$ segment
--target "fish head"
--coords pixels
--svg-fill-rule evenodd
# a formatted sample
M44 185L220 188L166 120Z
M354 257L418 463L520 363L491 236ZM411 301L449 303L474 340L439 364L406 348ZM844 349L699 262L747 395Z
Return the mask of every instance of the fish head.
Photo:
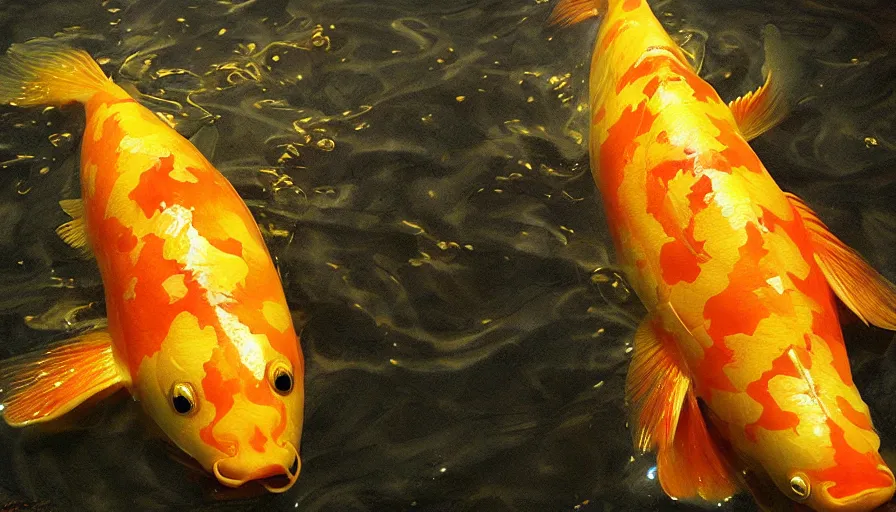
M185 312L175 320L168 337L157 354L144 360L136 383L139 387L137 394L149 414L173 442L225 486L238 487L249 481L257 481L270 492L285 492L295 483L301 468L299 453L303 420L304 396L303 382L304 366L298 339L290 325L286 333L254 334L247 329L225 328L220 325L200 327L195 317ZM271 343L277 337L281 343Z
M793 502L802 505L799 510L809 509L819 511L870 511L890 501L896 489L896 479L878 452L880 440L871 427L870 418L859 427L838 413L836 420L828 415L836 404L828 404L824 412L806 412L795 429L770 432L759 435L757 447L761 448L753 453L770 483L763 489L751 489L755 497L767 499L778 491L792 503L788 509L793 509Z
M779 482L779 486L791 500L803 503L815 511L865 511L872 510L890 501L896 489L896 481L892 472L877 451L879 442L875 443L856 441L858 448L848 444L842 436L839 442L835 439L839 434L834 432L834 457L830 466L820 469L791 470ZM831 427L832 431L836 431L837 427Z

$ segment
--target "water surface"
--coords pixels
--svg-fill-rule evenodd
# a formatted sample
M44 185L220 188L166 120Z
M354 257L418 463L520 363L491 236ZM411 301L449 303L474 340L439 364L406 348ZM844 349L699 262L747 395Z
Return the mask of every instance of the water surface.
M233 502L209 500L202 480L172 459L131 400L109 401L66 433L0 430L0 499L42 503L49 510L424 510L691 510L664 497L652 473L653 458L633 453L622 396L632 333L644 311L612 271L612 248L587 163L587 64L596 22L561 31L544 28L552 4L541 0L60 1L0 3L0 46L53 34L94 54L106 72L205 151L251 206L278 263L296 320L301 322L307 397L301 480L288 494ZM670 0L651 3L668 29L696 55L704 74L727 101L763 83L761 27L774 22L806 69L803 93L810 98L783 124L752 144L783 188L803 196L835 231L893 280L896 276L896 8L888 0ZM78 195L77 156L84 116L79 108L18 110L0 112L0 355L18 354L103 323L103 293L98 271L58 240L52 230L67 219L56 202ZM882 433L885 455L896 449L896 353L882 354L892 334L851 324L846 330L858 383ZM737 497L722 510L753 510L750 499Z

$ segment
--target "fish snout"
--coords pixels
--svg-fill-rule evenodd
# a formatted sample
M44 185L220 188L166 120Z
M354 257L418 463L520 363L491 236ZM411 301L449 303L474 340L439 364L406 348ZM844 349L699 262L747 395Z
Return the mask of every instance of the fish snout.
M821 491L823 497L820 501L821 508L813 507L819 510L826 510L842 512L860 512L875 510L887 510L884 506L891 500L896 489L896 479L890 469L884 464L879 464L872 478L867 478L866 482L874 481L875 485L845 496L836 496L831 493L832 487L826 486Z
M226 486L236 488L250 481L257 481L270 492L275 493L285 492L293 486L297 479L301 469L301 463L299 455L295 447L290 443L286 443L283 447L278 447L270 452L241 454L216 461L212 469L215 476L220 483Z

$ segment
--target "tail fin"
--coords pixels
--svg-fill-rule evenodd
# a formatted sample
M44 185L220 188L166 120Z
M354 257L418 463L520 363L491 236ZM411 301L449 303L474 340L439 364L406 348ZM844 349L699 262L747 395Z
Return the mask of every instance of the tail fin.
M593 17L597 17L606 10L608 0L560 0L554 9L549 19L549 25L570 26Z
M21 106L55 105L59 106L74 102L86 103L96 92L108 89L112 83L88 53L70 48L50 39L40 38L21 44L15 44L10 47L5 58L0 61L0 103Z

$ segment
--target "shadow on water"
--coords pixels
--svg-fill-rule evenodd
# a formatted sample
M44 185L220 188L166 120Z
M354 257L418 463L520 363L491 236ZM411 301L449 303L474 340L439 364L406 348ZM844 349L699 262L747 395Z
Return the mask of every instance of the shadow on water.
M91 52L114 78L204 150L249 203L277 260L296 319L303 322L307 399L301 480L288 494L227 503L208 496L204 481L173 460L131 400L108 401L63 432L0 430L0 485L13 494L0 496L5 511L30 503L34 510L214 509L221 510L686 510L663 497L651 471L652 458L633 454L622 395L632 331L643 311L614 281L610 243L587 165L586 65L595 23L557 32L543 27L551 5L544 1L165 1L4 2L0 12L1 45L53 34ZM667 0L653 3L665 25L700 59L703 73L728 100L762 83L761 27L773 22L805 57L809 100L785 123L753 144L782 187L801 194L839 234L891 278L896 277L896 215L896 67L896 7L882 1ZM84 115L76 109L20 110L0 109L0 355L17 354L103 322L103 293L98 271L58 241L52 230L66 219L56 202L77 195L77 151ZM896 356L879 357L892 335L852 326L846 328L860 386L873 410L888 454L895 447ZM751 510L750 500L738 496L722 510Z

